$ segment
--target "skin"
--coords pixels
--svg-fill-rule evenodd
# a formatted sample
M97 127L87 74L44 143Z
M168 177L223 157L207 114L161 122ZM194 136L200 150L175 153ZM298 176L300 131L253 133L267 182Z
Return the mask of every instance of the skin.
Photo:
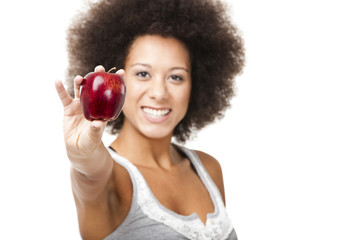
M145 178L155 196L161 204L170 210L182 215L189 215L195 212L205 225L206 215L214 211L214 207L208 192L188 159L179 153L171 143L171 139L175 127L185 115L189 104L191 88L191 66L188 52L185 46L179 41L173 38L166 38L155 35L145 35L137 38L131 46L124 70L119 70L117 74L124 76L127 88L126 102L123 111L125 117L123 126L118 136L111 145L119 154L127 159L137 167ZM71 99L60 80L55 83L58 94L64 106L64 137L68 157L71 162L71 173L72 187L78 215L80 230L83 239L103 239L115 230L124 220L129 210L132 198L132 184L128 172L120 165L114 162L103 143L101 139L106 123L101 121L87 121L83 116L79 100L79 89L83 78L78 76L74 79L75 99ZM224 189L221 168L217 160L205 153L196 151L199 157L223 196L225 203ZM160 109L167 114L159 118L146 114L147 109ZM106 71L102 66L97 66L94 71Z

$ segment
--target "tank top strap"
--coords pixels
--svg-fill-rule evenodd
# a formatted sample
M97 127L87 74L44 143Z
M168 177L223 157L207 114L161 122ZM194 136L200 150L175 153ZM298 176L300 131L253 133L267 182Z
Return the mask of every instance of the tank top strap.
M180 146L176 146L180 151L184 153L189 160L190 160L196 171L198 175L204 184L213 200L215 200L216 204L215 208L219 207L221 210L225 209L224 203L222 197L222 196L217 186L214 182L198 156L194 151L185 147ZM215 213L216 211L218 209L215 209Z

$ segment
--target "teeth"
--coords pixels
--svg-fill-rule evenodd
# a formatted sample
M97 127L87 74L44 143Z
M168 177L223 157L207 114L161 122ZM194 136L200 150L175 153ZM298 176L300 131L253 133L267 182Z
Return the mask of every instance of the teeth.
M146 114L152 118L160 118L166 115L171 111L168 109L157 110L148 108L143 108L143 110Z

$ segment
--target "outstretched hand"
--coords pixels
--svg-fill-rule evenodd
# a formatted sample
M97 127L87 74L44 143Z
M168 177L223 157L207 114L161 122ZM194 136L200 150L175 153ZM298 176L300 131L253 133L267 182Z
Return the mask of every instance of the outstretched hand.
M64 108L64 118L63 123L64 137L67 151L69 158L86 158L87 155L91 154L99 147L103 133L107 123L106 121L96 120L90 121L86 120L83 114L80 102L80 87L83 80L82 76L76 76L74 80L74 98L71 97L60 80L55 81L55 86L60 99ZM97 66L94 72L103 72L106 70L101 66ZM121 70L117 72L123 76L123 71Z

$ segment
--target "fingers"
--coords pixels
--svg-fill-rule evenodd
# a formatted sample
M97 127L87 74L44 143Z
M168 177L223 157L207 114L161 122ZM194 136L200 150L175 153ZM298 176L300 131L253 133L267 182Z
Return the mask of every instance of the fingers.
M57 91L59 97L64 107L70 104L73 100L69 94L65 89L63 84L60 80L56 80L55 83L55 87Z
M75 77L74 82L74 96L75 98L79 98L80 96L79 97L80 93L80 87L83 81L83 77L82 77L78 75L78 76Z
M122 69L119 70L115 73L119 75L120 75L120 76L125 82L125 71Z
M105 72L105 68L101 65L99 65L95 67L95 72Z
M78 76L75 77L74 82L74 96L75 98L79 98L80 96L80 88L84 78L78 75ZM105 72L105 68L101 65L99 65L95 67L94 71L97 72ZM120 74L124 79L124 72L123 70L119 70L118 72L117 70L117 74Z
M125 71L122 69L119 70L115 73L119 75L122 77L123 79L125 75Z

